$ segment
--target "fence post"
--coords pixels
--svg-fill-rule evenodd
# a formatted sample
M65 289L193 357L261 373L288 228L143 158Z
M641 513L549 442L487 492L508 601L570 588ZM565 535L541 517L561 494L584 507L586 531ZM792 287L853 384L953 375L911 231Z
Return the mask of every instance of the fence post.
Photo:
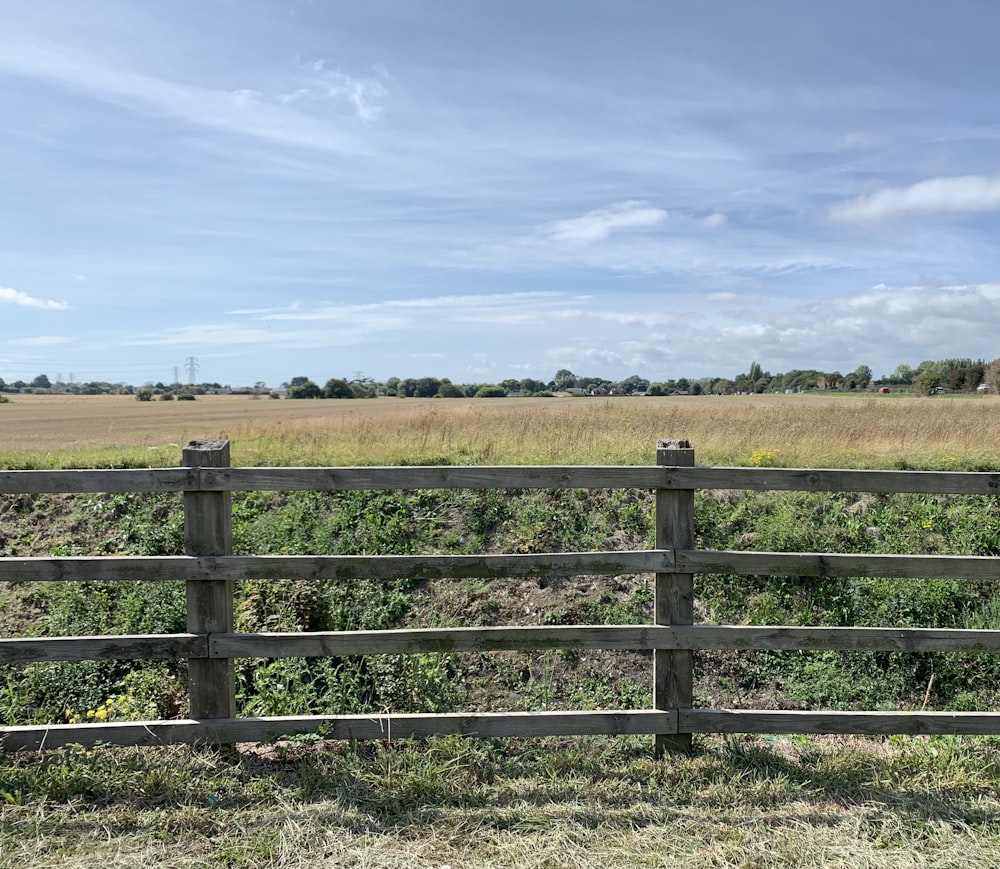
M186 491L184 495L185 549L189 556L207 556L232 554L232 501L230 492L206 491ZM235 718L235 679L232 659L190 658L188 665L188 685L191 719ZM230 579L186 582L187 630L193 633L234 632L233 584ZM224 468L230 466L230 446L228 440L212 441L193 440L183 450L183 466Z
M691 549L694 544L694 491L688 490L658 488L655 493L655 545L657 549ZM653 704L656 709L686 709L693 707L693 652L689 650L654 650ZM671 573L657 573L655 579L654 622L658 625L693 625L693 574ZM694 466L694 449L687 440L661 439L657 441L656 463L661 466ZM690 752L693 736L689 733L659 734L654 738L657 757L667 752Z

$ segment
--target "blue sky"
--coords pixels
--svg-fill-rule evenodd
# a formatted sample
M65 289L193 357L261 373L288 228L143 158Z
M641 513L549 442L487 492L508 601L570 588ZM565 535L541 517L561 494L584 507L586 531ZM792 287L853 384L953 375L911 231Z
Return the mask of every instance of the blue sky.
M275 385L292 377L437 376L464 383L551 376L560 368L611 379L733 376L757 361L767 370L872 368L876 376L925 359L1000 356L1000 102L999 3L886 2L547 0L367 0L363 3L237 0L0 0L0 378L166 382L194 356L201 381Z

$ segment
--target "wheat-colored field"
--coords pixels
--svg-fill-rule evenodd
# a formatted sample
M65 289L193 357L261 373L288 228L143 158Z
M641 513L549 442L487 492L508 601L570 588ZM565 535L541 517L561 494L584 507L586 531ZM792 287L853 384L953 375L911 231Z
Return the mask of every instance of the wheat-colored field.
M190 439L230 438L235 465L359 465L409 462L479 464L528 463L551 464L652 463L658 437L683 437L692 441L699 464L868 467L991 468L1000 466L1000 397L909 397L818 395L722 397L655 397L478 399L273 400L238 396L205 396L193 402L138 402L127 396L24 396L0 406L0 467L170 466L179 463L181 447Z

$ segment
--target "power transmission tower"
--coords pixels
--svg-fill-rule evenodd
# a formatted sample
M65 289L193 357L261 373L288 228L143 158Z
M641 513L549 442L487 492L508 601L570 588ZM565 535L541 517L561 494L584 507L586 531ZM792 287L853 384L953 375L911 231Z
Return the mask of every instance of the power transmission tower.
M173 368L173 378L172 382L176 384L180 382L180 376L179 369L176 365Z
M194 384L199 370L199 364L197 358L190 356L185 359L185 367L187 371L189 384Z

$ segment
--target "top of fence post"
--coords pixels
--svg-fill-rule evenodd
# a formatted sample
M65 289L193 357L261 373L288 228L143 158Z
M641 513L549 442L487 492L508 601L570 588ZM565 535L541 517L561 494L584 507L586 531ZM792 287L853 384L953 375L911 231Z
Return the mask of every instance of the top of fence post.
M212 440L193 439L183 448L183 461L185 465L195 467L203 466L208 467L223 467L228 466L230 459L230 443L228 439Z
M232 552L232 525L231 494L227 492L202 493L188 492L185 498L185 533L186 555L226 555ZM183 450L182 461L185 466L192 467L225 468L230 466L230 444L228 440L191 440Z

